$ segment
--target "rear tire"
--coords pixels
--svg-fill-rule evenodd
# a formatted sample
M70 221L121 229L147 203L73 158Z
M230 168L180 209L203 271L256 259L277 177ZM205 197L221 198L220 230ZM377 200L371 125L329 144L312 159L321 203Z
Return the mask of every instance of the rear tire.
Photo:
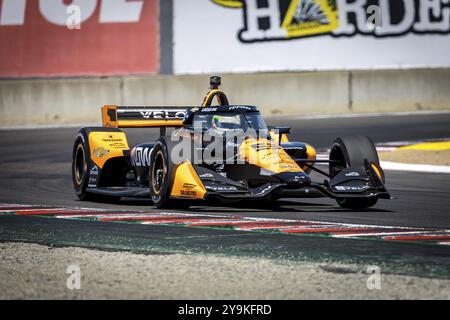
M336 163L330 163L330 167L329 169L331 178L335 177L339 172L349 167L364 166L366 158L370 163L380 167L379 158L374 143L369 137L363 136L351 136L336 139L332 146L330 153L330 160L339 161ZM349 198L336 200L337 202L342 208L349 209L366 209L374 206L379 199L375 197L373 198ZM383 176L381 180L385 180Z

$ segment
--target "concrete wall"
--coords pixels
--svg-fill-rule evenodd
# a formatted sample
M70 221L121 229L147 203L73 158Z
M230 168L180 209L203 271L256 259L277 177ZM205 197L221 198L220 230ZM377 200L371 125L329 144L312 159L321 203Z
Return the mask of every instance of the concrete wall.
M383 112L450 109L450 69L442 70L367 71L349 72L285 73L243 74L223 75L223 89L227 94L232 104L257 104L265 115L290 115ZM100 123L100 106L107 104L132 105L198 105L207 91L209 76L161 76L130 78L28 80L0 80L0 127L27 125L56 125L74 123Z
M104 104L121 103L120 79L70 79L58 80L24 80L0 81L0 126L32 125L41 124L52 125L89 122L98 122L100 113L99 107Z

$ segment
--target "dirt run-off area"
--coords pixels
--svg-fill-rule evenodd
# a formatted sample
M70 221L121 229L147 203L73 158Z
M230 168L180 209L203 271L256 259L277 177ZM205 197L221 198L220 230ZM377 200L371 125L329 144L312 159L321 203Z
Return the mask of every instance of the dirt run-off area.
M387 152L380 152L379 155L381 161L386 161L402 163L419 164L437 165L444 166L450 166L450 150L423 150L401 149L396 149L398 150Z
M366 265L312 263L241 257L189 254L154 254L148 255L125 252L109 252L75 247L55 248L36 244L18 243L0 243L0 299L435 299L450 299L450 280L386 274L382 270L377 274L368 274ZM79 289L74 289L72 279L68 283L68 279L73 276L73 266L77 267L80 275Z

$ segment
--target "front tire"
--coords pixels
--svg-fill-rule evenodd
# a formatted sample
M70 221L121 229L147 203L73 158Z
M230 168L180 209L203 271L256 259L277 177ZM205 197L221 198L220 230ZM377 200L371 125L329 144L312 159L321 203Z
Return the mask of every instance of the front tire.
M151 153L150 162L149 179L150 185L149 185L151 197L154 204L157 208L176 208L180 209L189 207L189 204L186 200L170 199L171 190L172 188L175 170L175 166L170 157L170 146L164 137L161 137L156 143Z
M78 198L83 201L88 199L88 194L86 191L88 184L89 175L88 168L88 162L89 158L88 153L89 150L86 142L87 138L85 132L81 131L76 138L73 149L72 162L72 176L75 192Z
M116 202L120 200L120 197L103 195L90 193L86 191L89 183L90 174L89 169L90 151L88 143L88 135L85 129L82 129L76 137L73 149L72 160L72 178L75 192L79 200L84 201L107 202Z
M379 158L374 143L369 137L363 136L351 136L336 139L332 146L330 153L330 159L337 162L330 163L330 167L329 169L331 178L335 177L339 172L349 167L364 166L366 160L380 169ZM372 198L354 198L338 199L337 202L342 208L355 210L362 209L367 209L374 206L378 200L377 196ZM384 180L384 175L381 179Z

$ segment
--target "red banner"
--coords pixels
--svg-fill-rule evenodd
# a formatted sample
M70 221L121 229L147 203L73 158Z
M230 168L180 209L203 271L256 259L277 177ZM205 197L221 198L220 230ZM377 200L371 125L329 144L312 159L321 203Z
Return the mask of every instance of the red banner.
M128 74L153 74L159 71L158 0L13 0L0 0L0 77L6 78L75 76L98 76Z

